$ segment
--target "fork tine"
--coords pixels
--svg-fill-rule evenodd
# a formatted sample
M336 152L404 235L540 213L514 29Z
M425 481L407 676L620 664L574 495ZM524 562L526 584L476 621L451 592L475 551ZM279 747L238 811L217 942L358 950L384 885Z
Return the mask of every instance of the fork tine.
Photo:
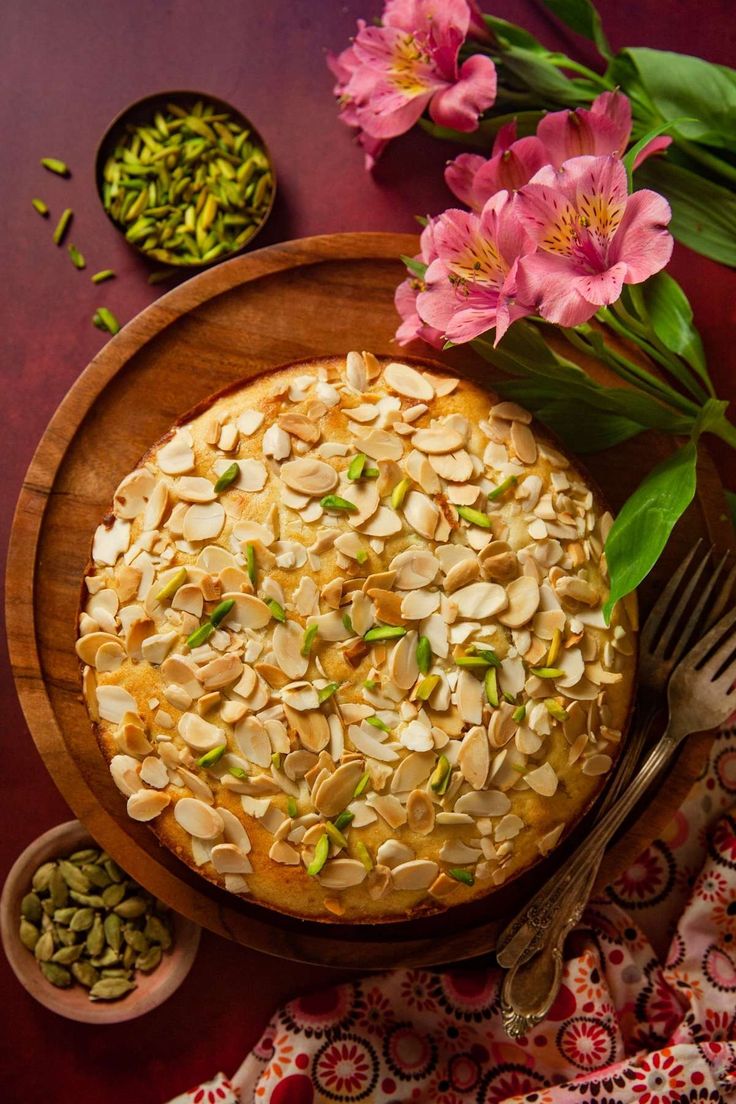
M640 639L640 646L643 651L652 652L652 639L660 628L670 602L676 593L689 565L702 542L700 537L693 547L683 560L663 590L649 614L643 627Z
M691 650L679 666L697 667L722 640L724 636L736 622L736 606L733 606L717 623Z
M665 656L669 644L677 628L703 572L711 556L712 548L709 548L691 577L668 621L654 651L654 655L661 659Z
M682 630L676 643L670 659L672 663L678 662L698 625L700 618L708 600L717 582L728 556L728 551L722 557L704 588L702 593L691 615ZM673 617L673 625L677 619Z
M731 595L736 581L736 560L731 567L728 575L722 586L719 594L706 620L706 628L710 628L720 617L728 604Z
M736 691L736 658L724 671L713 685L716 689L721 691L728 696ZM733 646L736 647L736 641Z
M736 632L731 631L725 638L715 652L707 657L707 661L701 668L706 674L710 674L714 680L718 671L727 661L736 647ZM736 614L736 610L731 612Z

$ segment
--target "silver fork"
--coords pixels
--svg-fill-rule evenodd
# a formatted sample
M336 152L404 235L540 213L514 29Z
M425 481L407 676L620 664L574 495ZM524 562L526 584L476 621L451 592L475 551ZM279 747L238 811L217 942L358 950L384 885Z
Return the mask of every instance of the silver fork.
M549 1009L559 988L564 939L581 914L589 896L605 849L605 841L596 853L591 847L589 838L585 845L589 850L587 864L580 863L581 849L577 850L499 937L496 954L500 964L509 968L502 993L507 1029L511 1035L522 1034L541 1019ZM643 739L670 673L702 625L712 624L726 606L736 576L736 564L732 567L710 606L709 602L726 563L726 555L721 559L702 590L695 606L685 620L688 604L712 555L712 549L703 557L684 586L683 580L699 546L698 542L674 574L655 605L642 631L640 645L640 702L638 710L644 716L629 744L612 789L617 791L626 782L630 767L636 760L636 745Z

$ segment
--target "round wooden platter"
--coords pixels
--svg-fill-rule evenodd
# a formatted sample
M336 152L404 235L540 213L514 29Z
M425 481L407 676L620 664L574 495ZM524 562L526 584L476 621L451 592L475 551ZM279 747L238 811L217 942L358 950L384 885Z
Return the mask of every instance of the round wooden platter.
M131 875L175 909L204 926L245 945L280 957L344 967L376 968L457 961L490 951L500 926L560 860L567 847L483 902L415 922L353 926L299 921L217 890L161 847L146 826L130 821L92 734L80 694L74 643L80 583L92 534L119 481L150 444L190 407L231 382L300 358L361 348L396 356L393 292L403 273L399 255L415 253L414 236L357 233L317 237L270 247L216 267L170 292L129 323L94 359L60 405L39 445L23 485L12 532L7 581L8 632L12 665L24 713L40 754L65 798L91 833ZM598 884L610 882L665 825L701 769L708 736L688 741L666 780L606 857ZM673 537L655 575L642 590L642 608L697 536L725 548L732 539L718 477L707 455L701 458L697 499ZM617 448L585 459L614 508L619 507L644 472L673 447L661 436L647 433ZM491 370L468 349L438 355L452 368L492 387Z

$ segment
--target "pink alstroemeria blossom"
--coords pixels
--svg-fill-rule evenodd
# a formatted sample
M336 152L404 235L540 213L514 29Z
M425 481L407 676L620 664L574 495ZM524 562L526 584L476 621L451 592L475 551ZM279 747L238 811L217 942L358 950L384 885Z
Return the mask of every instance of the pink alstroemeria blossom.
M491 196L502 190L513 192L525 185L549 160L545 147L538 137L527 137L516 140L516 122L512 121L501 128L496 135L491 158L487 160L476 154L462 154L449 163L445 170L445 180L451 191L474 211L480 211Z
M417 296L418 315L422 321L442 333L446 339L459 343L467 342L495 326L497 343L513 321L532 311L517 298L516 273L520 257L534 250L535 246L516 216L514 204L508 192L499 192L489 200L479 215L456 209L448 210L434 221L433 241L438 257L430 265L425 276L426 289Z
M543 117L537 126L537 135L546 148L548 155L547 159L556 169L571 158L585 155L600 156L610 154L622 157L630 140L632 125L632 114L630 99L620 91L601 93L593 102L589 110L582 108L551 113ZM649 142L636 158L634 168L649 156L666 148L671 144L672 138L660 136Z
M426 284L417 276L411 275L396 288L394 303L402 321L396 332L396 338L400 345L406 345L415 340L422 340L436 348L441 349L444 343L442 332L426 324L417 314L417 297L426 288ZM428 267L437 257L434 241L434 220L430 220L424 228L420 238L420 252L414 259Z
M566 161L559 170L545 166L516 196L516 211L520 221L536 244L537 252L520 260L517 277L518 294L547 320L566 326L574 326L589 320L600 307L617 301L623 284L638 284L664 267L670 258L674 241L666 228L671 218L670 206L661 195L646 189L628 195L626 171L619 158L582 156Z
M492 59L476 54L458 66L458 52L469 31L471 16L468 0L395 0L387 6L382 26L366 26L361 20L353 45L337 57L327 59L337 78L335 92L342 104L341 119L375 142L383 142L410 130L427 108L436 123L462 131L477 129L479 115L494 103L496 91L496 72Z

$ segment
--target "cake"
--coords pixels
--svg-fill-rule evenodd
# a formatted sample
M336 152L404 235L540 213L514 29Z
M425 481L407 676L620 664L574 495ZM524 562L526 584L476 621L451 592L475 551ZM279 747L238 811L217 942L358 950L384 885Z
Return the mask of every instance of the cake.
M400 920L462 904L498 889L554 849L609 781L627 725L636 665L635 603L617 603L608 626L601 611L609 593L603 544L613 519L588 479L521 407L428 363L352 353L301 362L232 386L183 417L122 480L95 535L83 586L77 646L86 703L101 750L132 819L148 822L160 840L194 870L234 894L300 917L347 922Z

